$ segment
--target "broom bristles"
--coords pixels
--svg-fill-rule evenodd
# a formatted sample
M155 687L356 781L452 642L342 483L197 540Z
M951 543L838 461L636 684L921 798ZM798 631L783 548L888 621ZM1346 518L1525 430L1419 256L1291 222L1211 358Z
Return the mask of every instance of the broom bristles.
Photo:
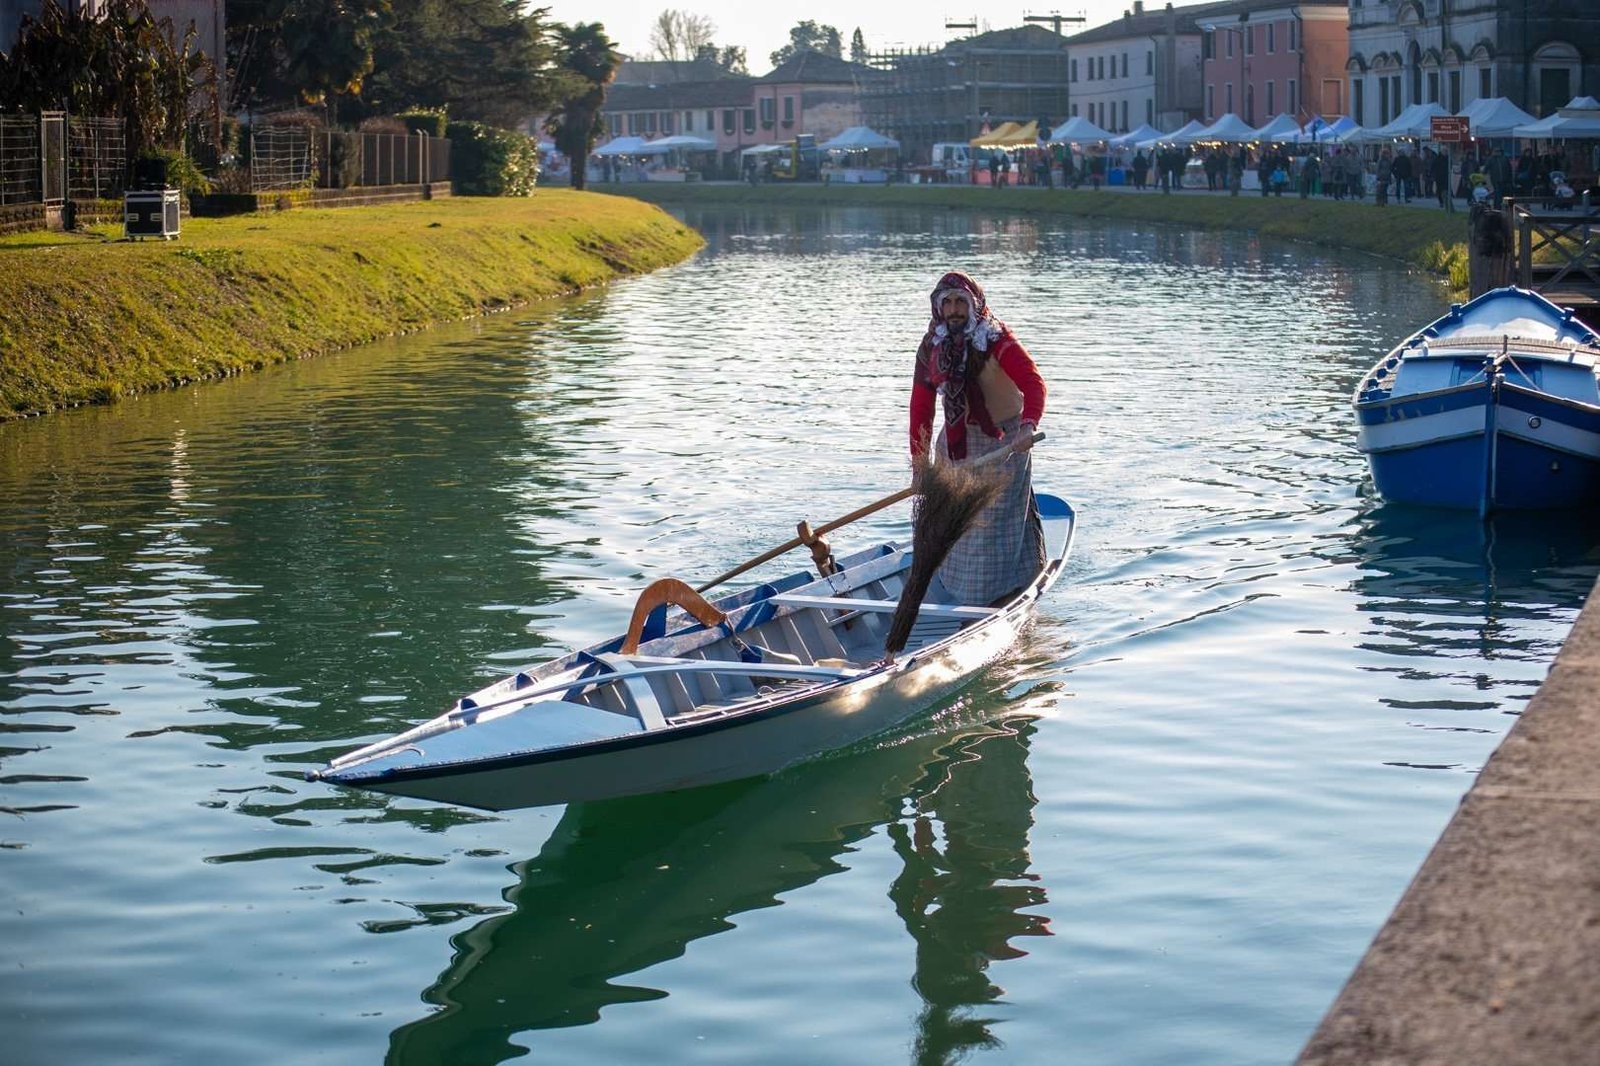
M955 543L973 527L983 513L1002 493L1007 479L1003 466L989 468L930 462L925 451L917 470L917 492L914 503L913 561L891 622L884 652L891 656L904 649L931 580Z

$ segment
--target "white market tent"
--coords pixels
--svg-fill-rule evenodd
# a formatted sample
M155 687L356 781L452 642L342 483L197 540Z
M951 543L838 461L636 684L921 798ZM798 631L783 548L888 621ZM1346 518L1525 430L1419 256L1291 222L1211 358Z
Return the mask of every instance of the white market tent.
M1144 124L1134 130L1111 138L1109 143L1114 147L1127 147L1142 146L1146 142L1157 141L1168 135L1148 124Z
M1319 120L1314 120L1308 126L1308 130L1314 133L1315 139L1320 143L1331 143L1340 142L1355 136L1362 129L1352 117L1346 115L1340 117L1333 122L1316 129L1311 129Z
M1186 144L1190 143L1186 138L1191 134L1204 128L1204 124L1198 120L1191 120L1177 130L1170 133L1156 135L1140 142L1136 142L1138 147L1150 147L1157 144L1168 143Z
M1233 113L1229 112L1210 125L1181 137L1174 135L1171 139L1180 144L1218 142L1244 144L1256 140L1256 130Z
M1426 140L1431 138L1431 118L1435 116L1450 116L1450 112L1437 102L1409 105L1388 124L1366 131L1357 140L1374 143L1399 139L1415 139Z
M1600 102L1592 97L1576 97L1553 115L1514 129L1513 136L1524 139L1600 139Z
M821 143L817 147L824 150L846 150L898 149L900 145L898 140L878 133L865 126L855 126L846 129L835 137Z
M651 149L674 149L694 151L710 151L716 148L715 142L709 139L686 134L679 134L671 136L663 137L648 143L647 147Z
M1255 131L1254 140L1264 142L1292 142L1303 138L1304 134L1299 123L1286 113L1280 113Z
M1077 144L1095 142L1109 142L1114 135L1082 116L1075 116L1051 131L1048 140L1054 143Z
M1469 119L1469 134L1474 137L1496 138L1513 136L1513 131L1516 127L1533 123L1534 117L1504 97L1486 97L1473 101L1458 114Z
M594 151L595 156L606 157L665 154L670 148L647 143L640 137L631 135L613 139Z

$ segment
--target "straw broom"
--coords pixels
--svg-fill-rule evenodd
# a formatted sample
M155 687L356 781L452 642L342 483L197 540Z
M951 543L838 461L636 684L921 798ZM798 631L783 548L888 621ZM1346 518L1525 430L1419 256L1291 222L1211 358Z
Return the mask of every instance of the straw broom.
M955 543L977 523L983 512L1003 491L1007 477L998 464L934 464L929 460L930 449L918 461L914 508L913 561L892 619L885 645L885 657L892 657L905 647L931 580Z

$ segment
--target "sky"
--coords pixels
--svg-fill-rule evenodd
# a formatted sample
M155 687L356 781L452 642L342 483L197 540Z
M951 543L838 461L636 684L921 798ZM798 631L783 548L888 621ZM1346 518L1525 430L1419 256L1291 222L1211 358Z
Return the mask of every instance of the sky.
M1063 25L1063 32L1069 34L1119 18L1133 0L1080 0L1078 6L1039 5L998 8L968 0L944 0L949 7L936 7L917 0L816 0L800 5L766 4L756 0L671 0L654 3L642 0L535 0L536 6L549 6L551 20L562 22L601 22L623 52L638 58L648 58L650 29L660 12L672 8L708 17L716 26L716 42L722 46L745 46L750 72L758 76L770 70L769 54L789 42L789 29L804 18L840 29L847 55L853 31L860 27L869 51L928 45L939 46L970 31L945 29L945 22L978 22L980 30L1020 26L1025 15L1086 16L1086 23Z

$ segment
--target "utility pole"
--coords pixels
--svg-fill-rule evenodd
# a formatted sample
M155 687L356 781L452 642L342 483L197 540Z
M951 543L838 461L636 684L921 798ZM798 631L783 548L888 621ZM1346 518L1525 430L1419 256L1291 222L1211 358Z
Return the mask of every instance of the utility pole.
M1056 11L1048 15L1024 15L1023 23L1047 23L1052 25L1053 30L1058 36L1062 34L1062 23L1082 23L1086 21L1085 16L1063 16Z

